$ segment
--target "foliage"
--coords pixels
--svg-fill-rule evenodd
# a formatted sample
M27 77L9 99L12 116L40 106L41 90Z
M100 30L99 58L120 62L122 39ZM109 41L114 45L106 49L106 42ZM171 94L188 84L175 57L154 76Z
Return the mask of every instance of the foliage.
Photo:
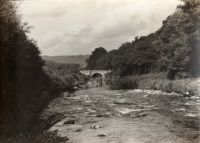
M199 4L200 6L200 0L180 0L185 4L178 6L184 10L186 10L197 7Z
M184 70L188 72L194 76L198 74L199 74L200 70L199 69L199 60L200 60L198 55L200 54L199 49L199 45L196 44L199 43L200 31L200 22L199 24L200 19L199 15L200 13L199 9L199 5L195 5L197 6L187 10L183 9L184 10L181 9L168 18L164 23L163 27L158 32L160 40L163 44L163 45L160 51L162 55L161 59L167 63L169 63L165 66L169 69L171 68L175 68L179 70ZM187 5L187 3L184 4Z
M170 16L163 22L163 26L157 31L147 36L136 37L134 41L125 43L120 46L119 49L110 51L106 55L102 56L103 59L99 60L98 65L94 64L92 69L96 69L99 64L104 69L113 69L113 75L117 75L122 77L130 75L145 74L151 72L168 72L170 76L170 79L174 79L176 73L181 72L186 72L193 76L198 76L200 73L200 37L200 1L198 0L182 0L184 3L178 7L176 12Z
M45 71L49 76L55 85L54 86L54 87L58 87L58 90L61 91L71 91L75 90L74 88L78 86L83 86L87 81L88 80L86 76L85 76L80 73L80 69L79 65L75 64L65 64L50 62L46 62L45 66L44 67Z
M19 17L16 13L16 8L14 3L9 0L0 0L0 77L1 81L0 98L0 135L13 135L12 132L27 132L35 126L34 122L45 105L52 99L56 97L59 93L55 84L44 71L43 66L45 62L41 59L39 50L36 43L31 39L28 38L26 33L28 32L27 24L22 24Z
M105 57L105 56L107 53L107 51L102 47L97 48L95 49L87 60L86 63L87 61L87 69L93 70L95 69L99 69L99 66L101 69L100 65L101 67L100 63L104 61Z
M57 132L53 131L54 132L50 132L44 131L46 132L38 133L39 134L25 135L18 136L11 138L7 139L6 137L6 139L2 139L1 143L66 143L69 139L66 137L61 137L57 136Z

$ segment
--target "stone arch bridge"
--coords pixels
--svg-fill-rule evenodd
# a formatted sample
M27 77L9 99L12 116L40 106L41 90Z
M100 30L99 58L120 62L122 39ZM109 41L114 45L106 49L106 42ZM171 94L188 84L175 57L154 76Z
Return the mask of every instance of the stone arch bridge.
M106 80L105 76L106 74L112 72L109 70L84 70L80 71L80 72L85 75L90 77L91 78L89 82L88 80L88 86L91 87L101 87L106 84Z
M89 76L93 78L93 77L100 76L103 78L105 78L105 76L106 74L111 72L111 70L84 70L80 71L81 73L87 76Z

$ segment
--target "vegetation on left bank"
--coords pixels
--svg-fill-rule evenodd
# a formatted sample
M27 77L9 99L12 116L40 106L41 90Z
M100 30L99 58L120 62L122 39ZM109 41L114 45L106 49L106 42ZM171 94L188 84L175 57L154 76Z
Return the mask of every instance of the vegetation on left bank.
M40 56L40 52L38 47L36 43L33 39L28 38L27 33L30 29L26 23L22 23L19 16L16 11L16 5L10 0L0 0L0 77L1 81L0 98L0 142L35 142L39 143L58 142L63 142L63 140L58 137L53 133L44 133L43 129L38 126L39 125L36 121L42 110L51 100L58 96L62 92L66 90L72 90L75 82L66 84L70 81L69 76L80 78L82 78L77 68L73 68L77 70L67 71L68 81L66 77L64 84L59 77L59 73L56 77L55 74L49 74L51 69L53 65L44 67L45 62ZM17 140L19 133L21 139ZM65 67L65 69L72 68L70 67ZM36 125L38 130L35 130Z

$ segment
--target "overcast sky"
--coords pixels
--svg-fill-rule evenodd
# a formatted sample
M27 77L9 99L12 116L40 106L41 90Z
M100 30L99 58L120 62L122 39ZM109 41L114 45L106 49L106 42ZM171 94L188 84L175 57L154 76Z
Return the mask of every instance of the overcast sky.
M175 12L176 7L180 2L177 0L25 0L20 6L20 12L24 21L28 22L30 26L34 26L31 30L30 36L37 41L43 55L67 55L88 54L97 47L102 46L108 50L118 48L122 43L133 40L135 36L147 35L148 34L155 31L160 28L164 19Z

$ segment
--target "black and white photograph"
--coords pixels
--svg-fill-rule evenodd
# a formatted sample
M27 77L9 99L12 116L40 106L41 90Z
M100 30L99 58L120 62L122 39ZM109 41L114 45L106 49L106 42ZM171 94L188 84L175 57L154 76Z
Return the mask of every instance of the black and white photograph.
M0 143L200 143L200 0L0 0Z

